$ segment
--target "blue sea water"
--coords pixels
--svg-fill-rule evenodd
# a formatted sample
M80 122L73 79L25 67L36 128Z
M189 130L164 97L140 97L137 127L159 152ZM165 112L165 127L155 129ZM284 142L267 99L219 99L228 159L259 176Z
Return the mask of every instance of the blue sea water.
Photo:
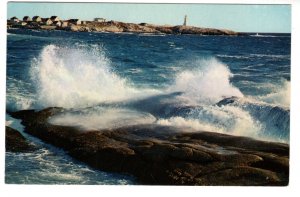
M71 125L92 129L101 129L136 124L152 124L169 125L187 128L194 132L201 130L253 137L259 139L289 143L290 101L290 55L291 39L290 34L250 34L242 36L160 35L148 34L102 33L26 30L10 29L7 38L7 86L6 105L8 112L23 109L41 109L52 106L64 107L72 110L64 114L48 119L52 124ZM61 152L41 144L39 150L30 155L10 153L6 153L6 179L7 183L114 184L132 184L132 178L97 171L73 160ZM37 160L41 164L49 162L54 165L45 165L43 172L48 172L44 180L27 178L35 174L39 177L39 170L31 170ZM49 151L59 156L47 157ZM46 154L42 162L35 159ZM232 96L235 102L227 102ZM93 173L84 173L85 168ZM63 174L64 178L53 174ZM32 167L25 169L27 164Z

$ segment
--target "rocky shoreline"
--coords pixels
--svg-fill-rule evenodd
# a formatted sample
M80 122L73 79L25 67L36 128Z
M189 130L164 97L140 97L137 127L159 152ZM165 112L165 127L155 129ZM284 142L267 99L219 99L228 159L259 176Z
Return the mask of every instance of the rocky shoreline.
M6 152L30 152L34 150L36 148L31 144L30 144L22 134L18 131L10 127L6 126L5 129L5 146Z
M94 130L92 131L66 126L52 125L47 121L50 117L66 111L64 108L48 108L37 112L33 110L26 110L15 112L10 112L12 117L22 120L26 132L41 139L46 142L61 148L65 150L69 155L94 167L106 171L133 174L141 184L160 185L245 185L260 186L264 185L281 186L287 186L289 178L289 145L281 143L261 141L245 137L226 135L218 133L201 131L197 132L188 132L181 128L170 127L155 125L144 125L130 126L114 129L109 129L98 131Z
M83 24L74 24L70 23L65 26L49 25L40 23L32 22L27 22L11 23L8 21L7 25L7 29L14 28L26 29L45 30L60 30L76 32L104 32L119 33L123 32L132 33L140 33L163 34L184 34L207 35L229 35L233 36L240 35L240 33L225 29L205 28L191 26L179 25L175 26L163 25L156 25L144 23L137 24L133 23L127 23L115 21L101 22L88 21Z

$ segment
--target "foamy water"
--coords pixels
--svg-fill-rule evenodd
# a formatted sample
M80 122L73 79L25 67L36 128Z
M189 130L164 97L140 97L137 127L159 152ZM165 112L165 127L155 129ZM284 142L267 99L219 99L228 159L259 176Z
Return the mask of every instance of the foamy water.
M48 121L52 124L72 126L96 130L121 127L130 125L153 124L175 126L185 131L196 132L200 130L252 137L258 139L289 143L290 105L290 37L273 35L232 37L202 36L149 35L98 33L53 32L18 30L10 30L8 37L6 110L11 111L26 109L34 109L38 110L48 107L66 107L66 112L51 117ZM38 152L31 154L7 154L8 183L38 183L41 178L50 177L42 183L127 184L131 179L101 174L76 162L69 165L69 157L58 150L40 148ZM36 141L27 135L28 140ZM18 169L18 174L14 172L14 168Z
M238 88L231 84L230 79L233 76L228 67L223 63L214 58L203 60L194 62L194 66L192 70L185 70L177 74L175 80L174 84L169 88L169 91L177 92L178 91L184 93L181 98L185 100L189 100L193 104L205 103L206 104L214 104L224 98L232 96L243 97L243 95Z
M120 77L112 71L112 67L110 65L110 60L106 58L104 51L97 47L92 47L92 49L82 48L59 47L54 45L47 45L42 51L40 56L32 61L31 68L31 76L32 80L36 86L37 94L37 105L43 107L54 106L70 108L73 107L86 107L95 105L104 102L114 102L143 96L154 92L150 90L139 90L132 87L126 79Z
M111 185L121 185L134 184L135 182L133 177L111 173L103 172L92 168L83 163L77 161L68 156L65 152L48 144L44 143L40 140L23 132L24 126L21 125L20 120L17 120L7 115L6 118L6 125L11 127L17 130L31 142L35 147L35 151L27 153L20 153L6 152L5 174L5 183L10 184L86 184L90 185L94 184Z
M49 123L60 125L76 126L88 129L100 129L121 127L129 125L146 124L157 124L211 131L271 140L289 141L285 138L271 137L283 127L276 128L276 122L270 124L267 115L264 120L253 116L253 109L244 103L239 105L217 106L215 104L225 98L234 97L242 98L246 97L239 88L232 84L231 79L234 76L226 64L215 58L197 59L184 69L178 69L170 80L169 85L161 88L138 87L130 80L119 75L114 69L111 61L107 56L104 49L95 44L88 48L83 44L78 44L74 47L62 47L54 45L48 45L44 47L38 57L32 59L29 71L32 83L35 87L36 95L20 93L19 88L25 86L18 81L10 88L12 92L8 95L8 106L15 105L10 109L24 109L31 108L40 109L53 106L76 109L75 112L62 114L51 118ZM285 81L270 89L271 93L248 98L256 101L259 109L261 105L280 106L289 109L289 81ZM150 98L157 98L165 93L170 94L179 93L155 104L152 108L172 108L180 106L196 106L189 112L170 114L164 111L151 115L151 110L145 111L144 107L135 105L135 107L126 109L126 103L134 103L143 100L143 105L149 105ZM100 106L105 103L110 107L99 110L93 106ZM284 132L290 128L286 125ZM270 133L269 129L275 131Z

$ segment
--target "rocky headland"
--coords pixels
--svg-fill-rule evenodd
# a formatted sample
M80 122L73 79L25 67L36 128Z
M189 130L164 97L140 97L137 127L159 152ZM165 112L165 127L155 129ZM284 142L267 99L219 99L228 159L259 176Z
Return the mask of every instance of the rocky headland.
M138 24L132 23L128 23L116 21L104 21L100 22L94 21L81 21L78 19L74 19L62 21L51 21L50 19L54 17L44 19L39 21L21 21L14 17L7 21L7 28L20 28L25 29L48 30L62 30L76 32L106 32L119 33L123 32L138 33L164 34L186 34L209 35L238 35L240 33L229 30L224 29L206 28L198 27L183 25L172 26L168 25L158 25L143 23Z
M26 110L15 112L10 112L12 117L22 120L26 132L41 139L46 142L61 148L65 150L69 155L94 167L102 170L107 171L131 174L135 176L140 184L163 185L245 185L260 186L264 185L281 186L287 186L289 178L289 145L282 143L261 141L246 137L240 137L211 132L200 131L196 132L188 132L181 128L155 125L144 125L130 126L112 129L96 130L88 130L67 126L53 125L48 122L49 118L66 111L66 109L60 108L48 108L40 111Z
M239 35L235 32L230 30L224 30L209 28L203 28L191 26L185 26L181 25L177 26L164 26L148 24L139 24L119 22L114 22L94 23L92 22L85 25L72 25L66 28L62 28L62 30L73 31L79 31L83 32L87 31L92 32L109 32L118 33L122 32L141 33L164 34L188 34L209 35Z

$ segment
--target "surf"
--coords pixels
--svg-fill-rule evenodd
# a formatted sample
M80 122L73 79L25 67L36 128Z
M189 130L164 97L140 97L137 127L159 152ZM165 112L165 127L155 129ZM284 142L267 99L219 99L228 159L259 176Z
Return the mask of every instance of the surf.
M66 109L65 113L53 117L48 121L52 124L80 127L86 129L106 129L141 124L156 124L188 128L192 131L211 131L271 140L287 142L289 137L289 110L273 107L277 105L283 105L289 108L289 97L286 98L289 93L289 82L286 82L269 94L255 97L244 95L242 91L230 81L235 76L226 64L214 57L194 59L181 67L177 66L172 75L169 76L169 83L159 88L142 87L117 71L108 57L105 49L102 45L94 44L78 44L74 46L63 46L51 44L45 46L37 57L32 59L29 71L30 80L34 87L34 93L17 95L18 89L8 94L8 104L11 109L42 109L48 107L62 107ZM21 85L12 79L16 87L25 87L26 83ZM237 98L231 103L229 102L231 98ZM249 102L250 98L256 102Z
M141 90L137 89L131 85L129 80L121 77L113 71L110 61L106 56L104 51L101 47L93 45L90 48L77 46L77 48L63 47L52 45L47 45L42 51L39 57L34 59L31 64L30 75L33 82L36 86L37 98L37 106L42 107L46 107L53 106L69 108L84 107L92 106L104 102L114 102L142 96L153 93L155 91L147 90Z

